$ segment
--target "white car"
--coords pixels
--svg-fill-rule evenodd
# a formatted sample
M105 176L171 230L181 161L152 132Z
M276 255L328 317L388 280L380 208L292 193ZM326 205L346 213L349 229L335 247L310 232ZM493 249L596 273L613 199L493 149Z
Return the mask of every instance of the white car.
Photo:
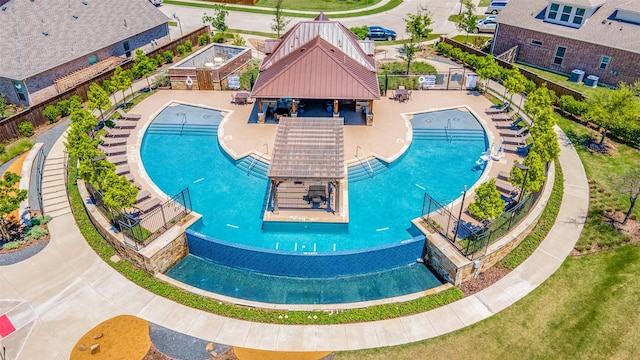
M489 16L489 17L479 20L476 24L476 26L473 31L474 33L487 32L495 32L497 25L495 16Z
M157 7L161 5L163 1L164 0L149 0L150 4L151 3Z

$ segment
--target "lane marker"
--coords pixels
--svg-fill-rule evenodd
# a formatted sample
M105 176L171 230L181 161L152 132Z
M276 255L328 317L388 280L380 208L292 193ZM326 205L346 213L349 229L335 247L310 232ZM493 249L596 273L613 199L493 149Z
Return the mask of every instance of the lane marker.
M389 230L389 227L383 227L385 228L380 228L376 229L376 232L384 231Z
M426 188L416 183L415 186L416 186L423 190L426 190Z
M193 182L194 184L200 182L204 180L206 178L201 178L199 179L198 179Z
M240 227L232 224L227 223L226 226L236 229L237 229L239 228Z

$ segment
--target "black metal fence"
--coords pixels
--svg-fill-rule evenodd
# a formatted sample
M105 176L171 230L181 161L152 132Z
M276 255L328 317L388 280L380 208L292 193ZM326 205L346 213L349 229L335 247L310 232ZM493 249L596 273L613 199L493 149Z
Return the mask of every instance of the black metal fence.
M123 238L125 244L137 250L145 246L187 216L192 210L189 189L186 188L156 208L144 214L138 211L125 212L113 209L105 205L102 199L102 194L90 184L85 184L93 202L108 219L113 227L124 235Z
M476 74L471 70L464 67L452 67L446 72L434 74L402 75L392 75L390 74L378 75L378 80L381 93L385 94L387 90L394 90L403 87L409 90L463 90L476 87L474 80L472 84L467 83L469 74Z
M35 174L31 174L31 179L35 181L37 204L38 210L40 210L44 216L44 210L42 192L43 194L43 175L46 156L44 152L44 147L41 147L36 156L34 161L35 165ZM65 175L66 177L66 166L65 168ZM65 185L67 184L65 178Z
M463 256L473 260L485 255L488 245L505 235L523 219L536 202L542 191L531 194L527 194L517 202L513 202L513 206L507 206L506 210L497 218L490 222L485 222L480 225L475 225L460 219L451 213L446 207L439 203L428 194L424 194L422 217L431 228L439 233L458 249Z

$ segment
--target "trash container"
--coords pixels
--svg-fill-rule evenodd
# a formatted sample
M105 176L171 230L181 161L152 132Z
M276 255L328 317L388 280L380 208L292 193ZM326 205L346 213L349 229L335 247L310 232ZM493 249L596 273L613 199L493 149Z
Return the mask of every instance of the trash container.
M587 77L584 84L585 84L585 86L593 87L593 88L597 87L598 81L599 81L599 77L594 75L591 75Z
M582 82L585 74L585 72L579 69L574 69L571 73L569 81L571 82L578 83Z

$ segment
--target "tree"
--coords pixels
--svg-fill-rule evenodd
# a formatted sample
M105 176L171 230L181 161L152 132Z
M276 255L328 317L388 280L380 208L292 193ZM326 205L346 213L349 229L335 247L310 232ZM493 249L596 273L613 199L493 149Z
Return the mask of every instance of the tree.
M402 52L399 57L405 61L407 62L407 69L406 73L408 76L410 69L411 63L415 57L416 53L417 53L418 49L413 42L413 39L411 39L407 42L403 43L402 48Z
M523 163L529 170L523 170L515 166L511 168L509 182L515 186L521 188L522 192L538 192L544 184L546 178L545 173L545 166L539 154L532 150L525 159ZM525 182L524 178L525 173L527 177ZM524 190L522 188L524 183Z
M593 121L603 128L602 135L598 145L602 148L607 132L612 126L623 127L633 124L640 116L640 100L635 95L635 88L624 83L619 83L619 89L615 91L598 92L586 99L588 107L585 118Z
M456 28L460 31L464 31L466 34L465 43L469 42L468 41L468 37L469 33L473 32L477 25L478 17L474 14L475 6L471 0L460 0L463 5L465 6L465 11L460 14L458 19L456 23Z
M6 100L6 98L4 94L0 94L0 118L4 118L5 114L5 113L8 109L8 104Z
M486 94L488 83L490 79L500 75L500 65L497 63L492 55L488 55L481 58L476 69L476 73L480 78L484 80L484 89Z
M537 129L537 125L531 128L531 129L533 136L533 146L531 151L535 152L540 156L541 160L544 164L551 162L558 158L560 150L560 147L558 143L558 139L557 135L553 129L548 129L544 131L538 131L541 129ZM536 133L532 131L536 128Z
M131 86L132 82L130 77L128 73L119 66L115 68L114 73L111 78L111 81L114 86L117 89L122 91L123 103L125 103L125 90Z
M362 25L364 26L354 27L350 28L350 31L354 33L355 35L361 39L365 39L367 35L369 32L369 27L366 25Z
M11 236L9 227L11 222L7 219L7 215L18 209L21 202L27 198L27 191L25 190L16 189L15 186L20 180L20 176L11 172L6 172L0 182L0 232L4 241L11 241Z
M109 94L113 95L113 104L117 106L117 101L115 96L115 92L117 89L110 79L105 79L102 83L102 87L108 95Z
M273 24L272 22L271 26L271 30L277 32L277 37L280 38L280 33L285 30L286 26L290 23L291 19L284 18L282 9L282 5L285 0L276 0Z
M222 32L223 35L228 28L226 21L226 16L229 15L225 5L220 4L216 4L212 6L215 15L210 16L205 12L202 18L203 23L210 23L212 27Z
M629 197L630 202L630 206L625 215L625 217L622 223L623 225L627 223L631 215L632 214L638 198L640 195L640 166L636 166L636 167L625 175L618 181L620 189Z
M422 40L428 36L431 33L433 29L429 27L432 23L432 21L427 10L419 6L416 14L407 14L407 18L403 18L406 24L406 31L418 44L418 48L421 48Z
M149 80L149 76L156 70L156 66L154 61L147 56L141 49L136 49L136 57L134 61L133 69L135 74L146 77L149 89L151 88Z
M127 180L124 176L119 177L114 171L108 171L101 180L101 185L104 204L110 208L120 210L130 208L135 204L138 192L138 188Z
M521 74L517 66L514 66L508 74L506 78L503 82L503 86L505 87L506 91L510 93L510 98L509 102L512 103L513 95L516 93L520 93L524 92L526 88L525 86L527 79L524 75Z
M87 107L91 110L98 109L100 110L101 118L104 122L104 117L103 110L109 109L111 106L111 101L108 94L104 89L95 83L92 83L87 94L88 100Z
M491 180L482 184L476 189L475 194L474 202L469 205L467 209L470 214L480 221L497 218L502 213L505 203L501 198L500 193L496 187L496 179L491 179Z

